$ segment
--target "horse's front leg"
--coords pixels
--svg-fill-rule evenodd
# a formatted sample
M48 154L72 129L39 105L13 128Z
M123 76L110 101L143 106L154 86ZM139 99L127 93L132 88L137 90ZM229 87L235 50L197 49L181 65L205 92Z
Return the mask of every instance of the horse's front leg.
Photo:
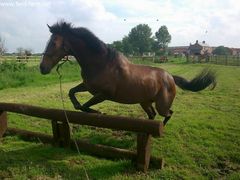
M96 94L88 101L84 104L82 105L80 109L85 112L94 113L99 113L101 112L91 109L90 107L96 104L103 102L105 100L106 100L105 96L103 94L99 93L97 94Z
M87 88L86 88L84 83L82 83L80 84L75 87L71 88L69 92L69 96L71 101L74 106L74 108L79 110L80 108L81 110L81 105L77 99L75 95L75 93L80 92L88 91L87 90Z

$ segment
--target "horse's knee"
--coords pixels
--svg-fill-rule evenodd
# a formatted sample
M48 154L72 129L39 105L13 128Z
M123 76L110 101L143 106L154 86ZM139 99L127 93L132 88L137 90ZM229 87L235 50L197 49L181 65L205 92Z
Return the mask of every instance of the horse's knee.
M73 87L72 89L69 90L68 96L71 97L75 95L75 91Z
M73 105L76 110L81 110L81 105L76 98L75 95L76 92L74 88L72 88L71 90L70 88L68 95Z

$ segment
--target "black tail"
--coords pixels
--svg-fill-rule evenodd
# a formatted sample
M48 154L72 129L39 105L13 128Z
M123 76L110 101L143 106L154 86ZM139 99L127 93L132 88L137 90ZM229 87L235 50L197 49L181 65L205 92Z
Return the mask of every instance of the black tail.
M195 92L200 91L211 85L213 87L210 89L214 89L216 85L216 73L208 69L204 69L202 72L190 81L187 80L179 76L177 76L173 75L174 80L176 85L180 87L181 89L185 90L189 90Z

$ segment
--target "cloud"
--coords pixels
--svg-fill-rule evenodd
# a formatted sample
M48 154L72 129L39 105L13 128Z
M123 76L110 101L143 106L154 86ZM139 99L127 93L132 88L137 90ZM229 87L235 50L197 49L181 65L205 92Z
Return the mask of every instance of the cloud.
M154 0L134 0L130 1L118 0L68 0L70 1L62 0L57 1L43 0L5 0L0 2L0 34L6 41L6 45L10 52L15 51L17 47L33 48L35 52L42 52L48 39L50 34L45 24L52 24L61 19L64 19L71 22L76 26L81 26L86 27L96 34L103 41L109 43L115 40L119 40L131 30L135 26L141 23L147 24L152 28L152 32L155 33L161 25L166 25L172 37L172 43L169 45L187 45L191 42L195 42L196 38L200 41L205 40L208 44L216 46L220 45L240 47L240 39L239 35L240 30L240 26L237 25L240 18L240 2L236 0L221 1L215 0L201 1L203 0L184 0L180 1L176 0L168 0L164 1ZM7 5L6 2L12 2L12 5Z
M51 16L43 3L42 6L24 4L16 4L13 6L3 6L2 7L0 3L0 28L1 30L0 35L4 37L6 41L6 46L10 52L14 52L18 47L31 48L36 52L37 52L41 49L40 45L43 45L43 41L47 40L48 36L46 24L49 19L51 19Z
M127 22L132 24L145 23L149 24L154 33L161 25L166 25L172 35L172 45L186 45L193 42L197 39L202 40L206 40L211 45L216 45L223 44L227 46L236 46L240 47L239 26L235 26L240 18L240 2L236 0L225 1L211 0L207 1L197 0L184 0L180 1L172 0L163 1L153 0L143 1L145 0L133 1L125 1L117 0L113 1L108 0L104 1L107 8L112 12L116 11L119 16L122 17L127 18ZM124 17L123 11L130 16Z
M118 19L113 13L106 11L105 7L104 6L100 1L94 0L87 0L89 1L81 0L73 0L71 1L60 1L55 4L56 5L50 7L50 11L53 16L54 14L55 20L55 21L59 19L64 19L67 21L72 22L76 26L86 27L92 31L98 36L106 42L111 42L115 39L116 39L117 34L113 33L119 31Z
M32 48L36 52L42 52L45 47L45 44L50 34L46 25L47 23L52 24L59 20L64 19L71 22L77 26L83 26L87 27L93 31L100 32L96 34L108 37L108 35L101 32L104 28L106 31L110 26L105 26L106 22L113 21L116 17L111 13L106 11L103 5L99 1L93 0L85 1L81 0L77 1L45 1L47 0L41 2L41 4L29 5L32 2L37 2L39 1L25 1L24 0L25 4L16 4L6 6L0 3L0 28L1 30L0 35L6 39L6 46L10 52L14 52L17 47Z
M61 1L63 0L59 1L55 1L57 2L53 4L55 5L50 6L50 10L52 14L56 17L61 17L61 16L67 19L69 19L75 22L81 22L86 24L90 23L94 21L103 21L115 19L115 16L111 13L107 12L104 7L100 2L101 1L93 0L87 0L89 1L81 0Z

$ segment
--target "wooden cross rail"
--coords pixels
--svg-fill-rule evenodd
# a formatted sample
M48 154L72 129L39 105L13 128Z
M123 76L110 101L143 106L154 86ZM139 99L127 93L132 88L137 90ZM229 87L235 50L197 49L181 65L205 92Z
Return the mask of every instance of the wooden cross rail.
M162 169L163 163L161 158L157 158L151 157L151 136L158 137L162 136L163 132L163 126L162 122L140 119L127 118L127 117L112 116L100 114L92 114L80 112L72 111L66 111L68 118L70 123L98 127L136 132L138 133L137 138L137 152L101 145L91 144L85 141L77 141L80 151L84 151L91 154L103 157L112 158L123 158L132 159L136 161L137 169L146 172L149 166L150 162L159 166L157 167ZM33 106L20 104L8 103L0 103L0 138L7 132L20 135L22 137L29 139L33 138L37 138L46 143L50 143L57 146L64 147L70 147L74 149L74 143L70 136L70 129L68 125L64 114L64 110L56 109L52 109ZM5 112L10 112L32 116L41 118L51 120L52 124L53 136L50 136L45 134L39 133L7 127L7 113Z

